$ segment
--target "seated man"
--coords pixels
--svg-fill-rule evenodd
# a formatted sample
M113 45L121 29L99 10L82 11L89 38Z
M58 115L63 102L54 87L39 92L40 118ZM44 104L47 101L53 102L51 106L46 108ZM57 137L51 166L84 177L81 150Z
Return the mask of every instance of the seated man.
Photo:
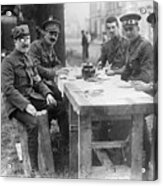
M154 115L150 115L145 118L146 122L147 130L146 130L148 133L148 138L145 140L149 142L147 143L149 144L145 143L146 157L146 169L149 170L149 174L150 176L152 175L154 177L148 177L148 179L153 180L157 178L158 174L157 160L158 152L157 145L158 147L158 141L157 137L158 129L157 124L158 126L158 38L157 31L158 27L157 20L157 14L153 13L151 13L147 18L147 22L150 23L155 32L154 39L154 64L154 78L153 82L146 83L142 81L135 81L132 83L134 88L138 91L143 91L153 96L154 96L154 105L155 111Z
M122 22L124 33L128 39L129 41L129 45L127 49L126 58L126 64L121 76L122 80L127 80L125 81L132 80L140 80L147 83L151 82L153 78L153 48L149 41L145 40L139 33L139 27L138 22L141 18L140 15L136 14L128 14L121 17L120 20Z
M53 96L53 92L43 83L41 79L33 65L31 60L27 53L30 43L29 29L27 25L21 25L16 27L12 30L13 40L14 38L15 49L3 60L2 65L2 90L4 94L6 102L6 107L9 118L15 118L19 121L25 126L27 130L28 140L28 148L31 165L32 171L32 176L36 175L38 168L38 130L37 111L42 111L40 110L46 109L48 112L49 122L53 118L59 118L62 123L62 128L64 128L64 124L67 124L64 118L65 114L64 109L63 111L61 106L59 109L57 102Z
M155 32L153 33L155 33L153 42L154 50L154 78L152 82L147 83L140 81L135 81L133 82L133 86L134 86L136 90L141 91L145 91L145 92L150 94L153 95L157 95L158 87L158 44L157 27L158 25L157 24L156 15L154 13L150 14L147 18L147 22L151 24L151 26L154 30Z
M61 92L59 90L54 80L54 78L58 76L58 74L63 72L61 68L61 63L57 56L55 52L54 47L58 39L60 31L60 22L51 18L48 19L48 20L43 23L42 28L44 32L44 37L39 40L34 41L31 45L28 53L32 60L36 69L37 69L39 74L43 80L43 81L50 89L53 93L54 97L55 98L57 102L56 109L60 110L60 109L64 111L64 116L60 117L57 118L60 129L61 134L67 144L68 140L68 115L66 111L65 104L62 98Z
M102 68L105 66L107 61L108 61L109 64L111 64L111 70L112 70L118 73L120 70L125 64L125 55L128 44L128 40L121 36L120 35L119 30L119 26L118 21L116 17L108 17L106 21L106 28L109 40L105 43L103 44L101 52L101 56L98 63L98 66Z
M61 72L61 62L58 58L54 49L54 45L55 46L59 36L60 30L60 22L51 18L48 19L50 20L45 21L42 26L42 27L44 34L42 39L34 41L31 45L28 52L34 64L37 68L39 74L43 80L44 83L53 91L55 99L59 101L62 101L62 98L61 93L58 88L55 82L54 83L54 78L57 77L58 73Z

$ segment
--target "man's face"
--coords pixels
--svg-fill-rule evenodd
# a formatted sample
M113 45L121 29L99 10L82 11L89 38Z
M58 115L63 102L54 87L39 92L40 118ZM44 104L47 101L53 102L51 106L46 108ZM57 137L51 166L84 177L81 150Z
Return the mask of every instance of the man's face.
M15 48L19 51L23 53L29 52L28 51L30 44L30 36L24 36L20 38L17 38L15 41Z
M106 23L106 28L108 37L112 38L119 35L119 29L116 22L111 22L113 23Z
M131 41L135 39L139 34L139 27L136 25L127 25L122 29L124 29L124 33L127 38Z
M50 24L52 25L48 25L45 29L45 36L44 37L47 43L51 45L55 45L58 39L58 38L60 31L59 26L55 24Z

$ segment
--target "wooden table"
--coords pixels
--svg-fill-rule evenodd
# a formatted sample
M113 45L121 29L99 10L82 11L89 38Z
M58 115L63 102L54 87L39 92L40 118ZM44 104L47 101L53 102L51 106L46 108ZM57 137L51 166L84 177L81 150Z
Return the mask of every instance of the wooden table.
M93 120L104 120L104 118L113 118L124 117L128 116L132 119L131 142L131 174L130 179L135 180L142 180L142 156L143 134L144 116L148 114L153 113L153 98L143 92L139 92L132 88L129 83L120 80L120 76L116 76L112 76L97 82L87 82L81 79L79 80L71 80L64 82L64 93L69 103L69 120L70 128L69 126L70 138L70 171L72 177L81 178L89 178L92 170L92 150L93 146L98 147L98 143L92 143L92 127L91 125ZM107 144L103 146L107 146ZM76 171L76 175L74 174Z

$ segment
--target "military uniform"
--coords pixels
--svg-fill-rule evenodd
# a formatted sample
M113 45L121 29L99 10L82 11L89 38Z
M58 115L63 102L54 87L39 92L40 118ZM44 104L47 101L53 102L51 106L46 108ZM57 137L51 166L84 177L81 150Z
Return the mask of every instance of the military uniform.
M29 57L23 54L16 50L14 50L10 55L6 57L2 63L2 90L4 94L6 106L6 110L9 117L10 118L14 117L22 123L24 124L27 130L28 138L28 148L31 164L32 169L38 170L38 162L37 158L38 148L38 140L37 142L38 134L38 127L37 118L25 112L25 110L28 104L34 105L37 110L47 109L46 101L45 97L50 93L52 93L48 87L44 85L42 81L38 81L38 75L33 71L33 67Z
M31 164L32 170L38 170L38 159L37 155L38 151L38 124L37 117L30 114L26 112L26 109L29 104L32 104L36 109L38 111L45 109L48 111L49 121L53 118L59 118L60 122L62 125L63 130L65 130L63 126L66 121L64 117L65 112L62 108L62 106L59 102L57 106L53 105L47 105L46 98L48 94L54 94L42 81L40 77L37 72L37 69L33 65L31 58L24 52L22 52L17 49L15 49L12 53L3 60L2 65L2 90L4 94L6 106L6 110L9 117L10 118L14 117L19 121L26 127L28 136L28 148ZM29 30L27 26L20 25L13 30L13 37L17 43L17 39L23 39L24 35L29 35Z
M120 20L122 23L125 33L130 41L130 43L127 50L126 57L126 64L124 72L122 74L121 78L126 81L131 80L137 80L142 81L146 83L153 81L153 48L149 41L145 40L140 34L139 36L139 31L138 22L140 21L141 17L140 15L136 14L128 14L121 17ZM149 139L149 133L147 129L147 122L143 127L144 136L143 143L143 150L145 154L145 157L143 162L143 166L146 170L145 169L145 174L149 173L148 172L148 168L150 155L150 147L151 145ZM145 178L146 181L149 178Z
M49 93L52 93L48 87L41 82L43 81L37 82L38 76L34 70L33 64L29 57L30 56L25 55L20 52L16 50L14 50L10 55L6 57L2 63L2 89L7 99L6 106L7 112L9 116L11 116L13 112L17 109L24 111L24 110L29 103L30 103L29 98L32 98L40 100L45 100L45 96ZM41 93L41 94L35 91L37 87Z
M34 41L31 45L29 50L29 54L32 59L33 62L36 67L37 67L38 71L38 72L43 79L44 82L48 85L54 85L54 79L56 75L56 66L61 65L61 63L59 59L58 59L56 54L54 48L50 48L52 49L50 51L49 49L46 42L44 38L43 39Z
M56 84L55 82L54 84L54 79L56 76L56 69L61 65L61 61L58 58L55 52L55 50L53 44L51 46L46 40L44 36L42 39L34 41L31 45L29 50L29 54L34 64L37 68L39 74L42 78L45 84L53 91L55 99L61 101L62 99L61 93L58 88ZM60 28L60 22L50 17L49 19L45 21L42 25L42 29L46 32L47 30L45 29L49 29L49 31L55 33L56 31L56 27Z
M43 37L43 39L42 40L38 40L33 42L30 47L29 54L34 64L34 65L38 71L39 75L43 78L43 82L48 86L53 93L54 97L57 101L58 104L57 105L61 104L63 106L62 110L65 110L64 113L63 117L65 118L64 127L65 125L65 130L67 130L66 134L64 135L68 136L68 117L65 109L65 105L62 99L62 96L60 91L59 91L57 86L54 81L54 77L57 75L55 74L56 68L54 68L58 65L60 65L60 61L58 59L54 50L53 48L50 54L46 43L46 42ZM60 125L60 122L59 123Z
M115 70L121 68L125 65L125 55L128 44L128 42L124 37L118 36L119 37L115 37L104 44L102 48L101 55L100 59L102 63L102 67L104 67L106 63L107 59L110 65L111 63L111 69Z
M53 45L50 45L48 44L44 36L42 39L34 41L31 45L29 51L29 55L31 58L34 64L34 65L38 71L39 74L43 80L43 81L50 89L53 93L54 97L57 101L57 109L62 111L60 116L57 118L60 129L62 136L65 140L65 143L68 143L68 115L67 113L65 104L63 98L62 100L62 95L57 86L55 82L54 83L54 79L56 76L56 68L61 65L61 63L56 54ZM44 22L42 27L43 27L44 31L49 25L50 24L55 25L55 24L59 25L59 21L58 23L57 20L50 19L50 20ZM52 27L51 31L53 31L54 32Z
M125 80L141 80L148 83L148 82L152 81L153 75L153 49L151 44L139 35L133 42L131 42L127 50L126 57L126 65L125 70L122 75L122 79Z
M126 64L124 72L122 74L121 78L124 80L139 80L143 81L147 83L153 80L153 48L149 41L145 40L143 37L138 34L130 41L126 54L126 58L125 62ZM141 18L141 16L137 14L129 14L122 16L120 19L120 21L122 21L123 28L126 29L130 30L130 32L134 32L132 30L138 26L138 22ZM131 38L131 33L130 36Z

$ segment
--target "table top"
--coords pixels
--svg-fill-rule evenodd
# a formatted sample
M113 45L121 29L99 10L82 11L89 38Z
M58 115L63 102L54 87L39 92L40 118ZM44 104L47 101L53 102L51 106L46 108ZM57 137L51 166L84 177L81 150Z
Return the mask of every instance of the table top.
M103 108L108 108L110 113L110 109L115 112L121 112L125 109L126 111L127 112L132 110L134 112L147 112L147 110L151 109L153 105L153 97L141 91L136 91L130 84L130 83L123 81L120 79L120 75L111 76L101 75L98 79L97 81L91 80L93 81L86 81L82 79L79 79L71 78L64 80L60 80L60 87L62 87L63 91L66 95L76 111L79 113L83 111L87 111L91 109Z

